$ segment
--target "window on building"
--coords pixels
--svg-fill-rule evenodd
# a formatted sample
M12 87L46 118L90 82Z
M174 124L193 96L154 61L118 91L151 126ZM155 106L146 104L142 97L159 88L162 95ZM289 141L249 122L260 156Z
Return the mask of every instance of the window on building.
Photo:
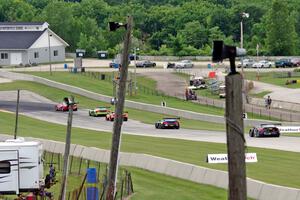
M34 52L34 58L39 58L39 52Z
M54 56L58 56L58 50L54 50Z
M11 171L10 167L11 168L10 162L6 161L1 161L0 164L0 174L6 174L11 172Z
M1 59L8 59L8 53L1 53Z

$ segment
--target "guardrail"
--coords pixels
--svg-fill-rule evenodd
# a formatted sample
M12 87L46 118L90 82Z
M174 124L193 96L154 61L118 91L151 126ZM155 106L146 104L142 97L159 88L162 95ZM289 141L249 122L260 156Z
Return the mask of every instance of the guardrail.
M215 186L221 188L228 189L228 173L224 171L216 170L168 159L145 154L131 153L127 153L121 152L120 154L119 161L120 165L135 167L166 175L171 176L198 183ZM300 189L293 188L275 185L266 183L249 178L247 178L247 196L255 199L264 200L280 200L284 199L289 200L299 200L300 194ZM80 145L72 144L70 150L70 156L98 162L109 163L110 151L96 148L94 147L87 147ZM42 143L45 151L51 152L59 154L64 154L65 147L65 143L49 140L26 137L26 140L31 141L38 141ZM11 139L11 136L0 134L0 140Z

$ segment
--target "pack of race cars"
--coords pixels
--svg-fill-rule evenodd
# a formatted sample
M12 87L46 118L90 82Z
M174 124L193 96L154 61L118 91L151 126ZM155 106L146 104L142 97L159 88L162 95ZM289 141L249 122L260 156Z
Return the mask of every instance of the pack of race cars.
M280 137L280 131L278 127L276 126L279 124L273 124L269 123L271 124L261 124L257 126L252 127L249 131L249 136L252 137ZM110 107L104 106L99 106L95 108L88 111L89 116L96 117L105 117L106 122L107 121L114 121L114 120L116 116L115 112L111 111ZM169 117L168 118L164 118L157 121L154 125L156 129L179 129L180 127L180 118L176 117L173 118ZM71 106L74 112L78 110L77 104L76 102L72 102L69 98L65 97L62 103L58 103L55 107L55 111L61 111L65 112L70 110L69 109ZM122 116L123 117L123 121L128 121L128 113L129 112L125 111Z
M104 106L100 106L93 109L90 109L88 112L89 116L98 117L105 117L106 121L114 121L115 117L115 112L114 112L108 109L111 107ZM64 112L69 111L69 108L72 107L73 111L77 111L78 110L77 103L71 101L69 98L65 97L62 102L55 105L55 111L60 111ZM123 121L128 121L128 113L126 110L123 114Z

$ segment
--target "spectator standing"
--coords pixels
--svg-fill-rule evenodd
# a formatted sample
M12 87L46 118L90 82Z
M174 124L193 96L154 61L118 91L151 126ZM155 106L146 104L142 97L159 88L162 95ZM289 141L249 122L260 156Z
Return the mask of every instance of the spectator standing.
M267 108L270 109L272 101L272 100L269 95L267 99L266 98Z

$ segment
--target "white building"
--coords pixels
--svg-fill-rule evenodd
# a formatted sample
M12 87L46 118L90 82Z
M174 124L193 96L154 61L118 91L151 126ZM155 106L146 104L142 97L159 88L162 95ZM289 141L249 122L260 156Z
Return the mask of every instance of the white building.
M65 48L69 45L61 38L48 28L49 24L46 22L0 22L0 66L7 65L24 65L36 63L60 62L65 60Z

